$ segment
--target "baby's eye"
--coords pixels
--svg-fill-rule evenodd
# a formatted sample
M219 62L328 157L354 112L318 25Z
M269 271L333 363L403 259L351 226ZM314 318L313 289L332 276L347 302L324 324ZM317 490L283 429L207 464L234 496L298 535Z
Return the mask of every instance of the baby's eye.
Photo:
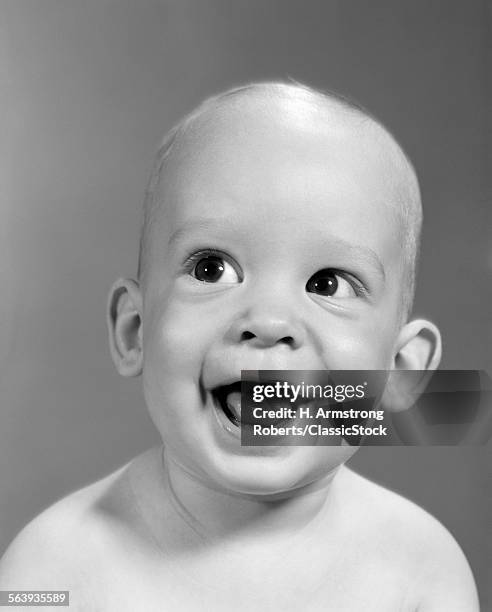
M197 261L190 272L193 277L200 281L208 283L236 283L240 282L240 278L232 265L221 257L213 255L209 255L201 258Z
M357 293L351 283L344 278L343 274L332 269L324 269L315 273L308 281L306 285L307 292L314 293L319 295L340 298L356 297Z

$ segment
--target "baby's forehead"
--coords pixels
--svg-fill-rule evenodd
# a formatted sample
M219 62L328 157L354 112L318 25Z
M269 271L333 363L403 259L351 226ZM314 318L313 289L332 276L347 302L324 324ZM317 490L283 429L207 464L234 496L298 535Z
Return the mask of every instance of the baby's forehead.
M226 173L228 164L224 163L224 158L234 159L241 155L254 157L266 150L276 157L289 150L305 159L345 155L347 164L355 163L361 159L378 160L381 171L386 172L386 179L403 183L415 182L413 169L401 148L390 133L378 122L357 108L339 100L298 88L270 89L253 88L234 95L221 97L205 103L183 122L172 140L167 161L162 171L167 177L188 172L193 175L220 156Z
M416 191L413 170L396 142L381 126L361 112L333 101L323 101L303 95L283 95L267 96L254 93L215 102L191 116L174 139L162 172L160 199L170 205L177 204L182 194L195 190L211 189L218 183L234 182L234 187L247 189L252 180L263 179L268 171L279 182L288 173L302 173L308 182L317 172L327 174L338 169L354 186L371 193L371 186L375 186L378 193L385 189L384 197L397 208L400 202L415 197Z

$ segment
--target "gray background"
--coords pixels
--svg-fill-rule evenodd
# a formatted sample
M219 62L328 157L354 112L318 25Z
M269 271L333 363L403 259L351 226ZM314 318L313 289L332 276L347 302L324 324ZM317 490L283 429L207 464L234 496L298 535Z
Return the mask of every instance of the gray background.
M486 176L487 108L491 104L487 81L490 14L485 2L474 0L359 0L116 0L1 0L0 5L1 178L0 207L0 552L28 520L57 498L109 472L158 440L142 401L139 380L122 380L113 369L107 347L104 315L107 290L117 275L135 275L138 243L139 209L153 154L163 133L205 96L232 85L254 79L291 77L313 85L336 89L360 100L392 129L414 159L421 178L426 218L416 311L438 322L444 337L444 367L492 369L490 197L490 178ZM480 449L362 449L350 464L366 475L401 492L435 514L455 534L473 566L486 610L486 544L490 537L490 446Z

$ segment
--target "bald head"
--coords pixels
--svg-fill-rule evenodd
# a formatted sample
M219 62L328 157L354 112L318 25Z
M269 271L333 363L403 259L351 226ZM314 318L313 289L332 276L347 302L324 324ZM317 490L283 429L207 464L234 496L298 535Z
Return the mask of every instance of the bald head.
M407 156L391 134L374 118L361 107L337 94L324 93L302 85L289 83L255 83L227 91L203 102L167 134L157 154L153 171L148 184L144 205L139 261L139 280L145 284L152 230L159 209L168 205L166 187L175 177L177 169L187 164L189 160L207 148L208 155L216 155L226 139L240 133L255 130L263 136L270 128L301 139L309 145L309 136L326 135L326 141L350 138L359 157L380 158L392 187L389 211L397 216L401 235L402 281L402 313L407 316L411 308L414 292L416 263L422 216L419 187L415 171Z

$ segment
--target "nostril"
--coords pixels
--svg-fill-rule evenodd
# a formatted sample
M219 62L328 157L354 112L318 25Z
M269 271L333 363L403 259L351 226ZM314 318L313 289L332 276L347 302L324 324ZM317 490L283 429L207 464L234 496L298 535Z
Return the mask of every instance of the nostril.
M252 339L256 337L252 332L248 331L244 331L242 334L241 339L244 340L248 340Z
M294 338L291 336L287 336L282 338L278 341L280 342L288 345L291 346L294 344Z
M261 334L257 336L257 335L247 330L241 333L241 341L247 341L252 340L258 338L261 342L265 341L268 344L285 344L292 347L295 343L295 339L291 336L286 336L278 338L262 338Z

